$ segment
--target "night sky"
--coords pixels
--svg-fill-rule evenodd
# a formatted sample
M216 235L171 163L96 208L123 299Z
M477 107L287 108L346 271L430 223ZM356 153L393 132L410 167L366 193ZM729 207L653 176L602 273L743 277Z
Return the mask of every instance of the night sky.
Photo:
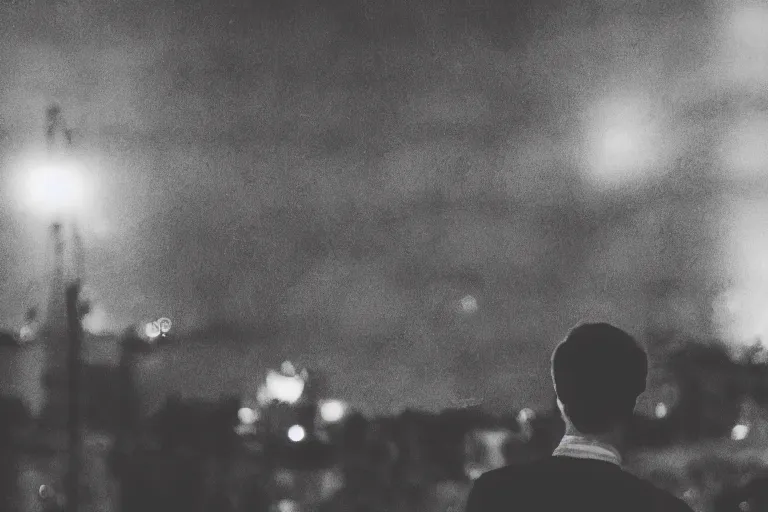
M5 0L0 6L0 124L2 130L0 312L3 325L17 326L26 307L45 294L45 220L22 208L12 184L26 162L41 152L44 108L57 100L76 136L73 157L97 186L81 217L87 245L87 285L109 330L167 315L183 330L222 324L283 354L348 359L358 378L376 378L386 387L458 397L511 389L547 401L547 354L567 328L580 319L605 318L640 333L647 316L645 281L665 272L657 243L661 232L646 181L664 179L683 153L679 146L712 125L679 114L691 105L722 95L728 120L741 119L741 99L767 83L768 42L759 36L766 15L743 2L501 1L316 1L226 2ZM681 200L670 204L684 212L674 224L685 260L721 251L702 230L702 218ZM611 136L624 161L599 152L607 136L602 124L611 116L634 123L628 140ZM765 170L764 156L726 162L745 173ZM765 118L752 119L745 130L759 141L768 141ZM734 137L729 154L739 154L744 142Z

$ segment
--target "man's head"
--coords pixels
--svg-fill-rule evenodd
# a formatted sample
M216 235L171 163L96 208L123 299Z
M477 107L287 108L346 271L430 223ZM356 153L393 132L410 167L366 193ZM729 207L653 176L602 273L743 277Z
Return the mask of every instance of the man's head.
M556 394L563 407L563 411L575 428L582 434L595 435L608 432L631 418L638 396L645 391L648 368L647 356L644 350L631 335L618 328L606 323L581 324L573 328L552 353L552 376Z

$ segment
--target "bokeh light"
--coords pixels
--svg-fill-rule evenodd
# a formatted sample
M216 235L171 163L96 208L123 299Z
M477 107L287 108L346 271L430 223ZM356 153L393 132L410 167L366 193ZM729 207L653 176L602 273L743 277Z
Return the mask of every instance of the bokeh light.
M258 420L258 416L257 411L251 408L244 407L238 410L238 418L241 424L246 425L252 425Z
M146 324L144 332L145 336L151 340L153 340L161 335L161 331L159 326L157 322L153 321Z
M31 159L18 165L16 180L16 190L17 198L23 209L47 219L63 215L70 216L84 214L92 198L92 187L83 171L74 163L65 159L55 162L48 159Z
M266 380L266 390L269 394L271 398L290 404L296 403L301 397L303 393L305 385L305 381L299 376L289 376L270 370L267 375Z
M287 434L289 439L294 442L300 442L305 439L306 435L306 431L302 426L298 425L292 425L288 430Z
M733 427L731 434L731 438L738 441L746 439L749 434L750 429L748 425L742 424L738 424Z
M166 334L170 331L172 327L172 323L170 319L163 317L164 318L160 318L157 322L159 326L161 333Z
M283 499L278 502L277 507L277 512L299 512L300 508L297 502L293 500L289 499Z
M109 325L108 317L106 312L102 306L98 304L92 306L91 310L83 319L83 327L89 334L102 334L108 331Z
M660 125L654 118L650 102L637 98L621 98L599 102L588 117L589 120L585 128L587 135L586 161L582 164L587 180L599 188L613 189L639 184L660 171L657 166L661 157Z
M330 423L335 423L341 421L345 415L346 411L346 407L344 403L338 400L329 400L320 404L320 415L323 421Z
M728 234L723 248L722 263L726 280L726 288L716 298L713 307L715 325L723 339L736 347L751 345L759 340L768 341L768 255L768 204L759 199L752 200L741 199L723 204L724 214L724 232Z
M460 300L460 306L462 311L467 314L471 314L475 313L478 309L478 304L477 299L471 295L467 295Z

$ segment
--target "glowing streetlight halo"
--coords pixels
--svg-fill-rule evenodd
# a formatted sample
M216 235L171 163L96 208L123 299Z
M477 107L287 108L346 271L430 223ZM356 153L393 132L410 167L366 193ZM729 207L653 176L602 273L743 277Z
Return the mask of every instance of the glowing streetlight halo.
M342 420L346 413L346 404L339 400L327 400L320 404L320 415L324 422L331 423L336 423Z
M462 311L466 314L470 315L478 311L478 302L476 298L472 295L467 295L460 299L460 307Z
M284 403L293 404L299 401L303 395L305 387L305 381L299 376L287 376L273 370L269 370L266 379L266 388L271 398L276 399Z
M602 189L620 189L637 186L663 172L658 166L665 158L665 151L662 136L663 127L654 112L653 103L641 94L627 92L594 103L585 119L585 138L581 166L587 180Z
M258 413L255 409L248 407L243 407L238 410L238 418L241 424L246 425L253 425L258 419Z
M306 437L306 430L300 425L293 425L288 429L287 434L288 437L292 442L297 443L303 441Z
M90 202L91 188L83 172L72 162L64 159L60 161L45 160L31 163L22 167L17 194L25 209L48 218L65 215L75 215L81 213L86 205Z
M739 423L732 428L731 435L731 439L738 441L742 441L746 439L749 434L750 430L749 425L743 423Z

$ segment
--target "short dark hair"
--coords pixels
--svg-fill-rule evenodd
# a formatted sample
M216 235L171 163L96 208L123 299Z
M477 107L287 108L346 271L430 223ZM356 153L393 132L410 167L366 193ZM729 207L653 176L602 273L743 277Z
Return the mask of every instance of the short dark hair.
M554 350L551 361L552 377L556 394L563 404L565 413L578 431L585 434L597 434L606 432L619 422L630 418L633 413L637 398L645 391L648 368L647 353L631 335L612 325L605 323L582 323L571 329L567 336Z

